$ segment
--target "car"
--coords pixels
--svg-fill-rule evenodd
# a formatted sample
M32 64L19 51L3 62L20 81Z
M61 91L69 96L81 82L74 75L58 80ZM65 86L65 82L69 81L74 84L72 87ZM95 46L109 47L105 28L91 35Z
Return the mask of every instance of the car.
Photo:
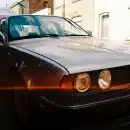
M82 123L87 124L94 120L100 122L113 119L128 117L130 114L129 110L130 108L130 61L129 47L126 47L128 53L124 53L125 44L111 43L107 41L94 38L90 33L69 19L56 16L28 15L12 15L10 16L6 16L0 20L0 79L1 105L3 108L0 112L1 116L0 119L8 124L14 115L23 123L30 121L36 123L35 121L42 122L41 124L45 127L47 121L54 119L56 125L64 124L64 126L73 124L75 126ZM115 45L114 49L107 47L110 45ZM5 112L7 116L3 116ZM12 115L7 113L14 113ZM46 125L50 127L52 125Z

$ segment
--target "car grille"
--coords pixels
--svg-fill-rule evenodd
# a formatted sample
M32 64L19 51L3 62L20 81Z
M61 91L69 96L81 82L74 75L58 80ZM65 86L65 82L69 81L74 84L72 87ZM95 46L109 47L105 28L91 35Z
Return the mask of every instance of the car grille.
M122 85L130 83L130 66L123 66L125 67L120 67L111 69L112 79L112 86L118 85Z

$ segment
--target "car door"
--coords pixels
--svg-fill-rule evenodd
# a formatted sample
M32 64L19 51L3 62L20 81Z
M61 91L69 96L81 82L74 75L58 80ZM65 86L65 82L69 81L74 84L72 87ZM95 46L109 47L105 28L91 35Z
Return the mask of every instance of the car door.
M10 57L10 53L9 51L10 49L6 42L8 30L7 31L8 26L6 18L2 18L4 19L0 20L0 35L2 40L3 38L4 39L3 41L1 40L0 43L0 90L2 87L6 87L4 86L8 87L7 85L9 81L9 74L8 76L9 70L8 72L10 65L11 62L10 59L11 61Z

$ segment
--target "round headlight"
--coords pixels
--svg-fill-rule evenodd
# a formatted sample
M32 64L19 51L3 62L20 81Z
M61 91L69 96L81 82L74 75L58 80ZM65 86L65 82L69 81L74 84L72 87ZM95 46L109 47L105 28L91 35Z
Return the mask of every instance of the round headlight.
M103 70L100 74L98 80L99 87L104 90L109 89L111 85L111 74L109 70Z
M84 74L80 74L76 79L75 86L75 88L77 91L82 93L88 91L86 90L90 89L91 83L91 79L89 75L90 74L85 73Z

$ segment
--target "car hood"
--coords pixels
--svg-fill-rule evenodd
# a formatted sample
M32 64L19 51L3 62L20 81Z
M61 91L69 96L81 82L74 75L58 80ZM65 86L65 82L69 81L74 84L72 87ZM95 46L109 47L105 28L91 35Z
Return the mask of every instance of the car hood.
M60 64L66 68L69 72L70 74L75 73L102 69L127 65L129 65L130 63L130 48L128 44L127 43L123 43L119 41L111 41L100 40L90 37L67 37L55 38L51 38L47 37L49 38L44 38L28 39L16 41L11 42L10 45L13 46L20 48L23 48L47 57L52 60Z

